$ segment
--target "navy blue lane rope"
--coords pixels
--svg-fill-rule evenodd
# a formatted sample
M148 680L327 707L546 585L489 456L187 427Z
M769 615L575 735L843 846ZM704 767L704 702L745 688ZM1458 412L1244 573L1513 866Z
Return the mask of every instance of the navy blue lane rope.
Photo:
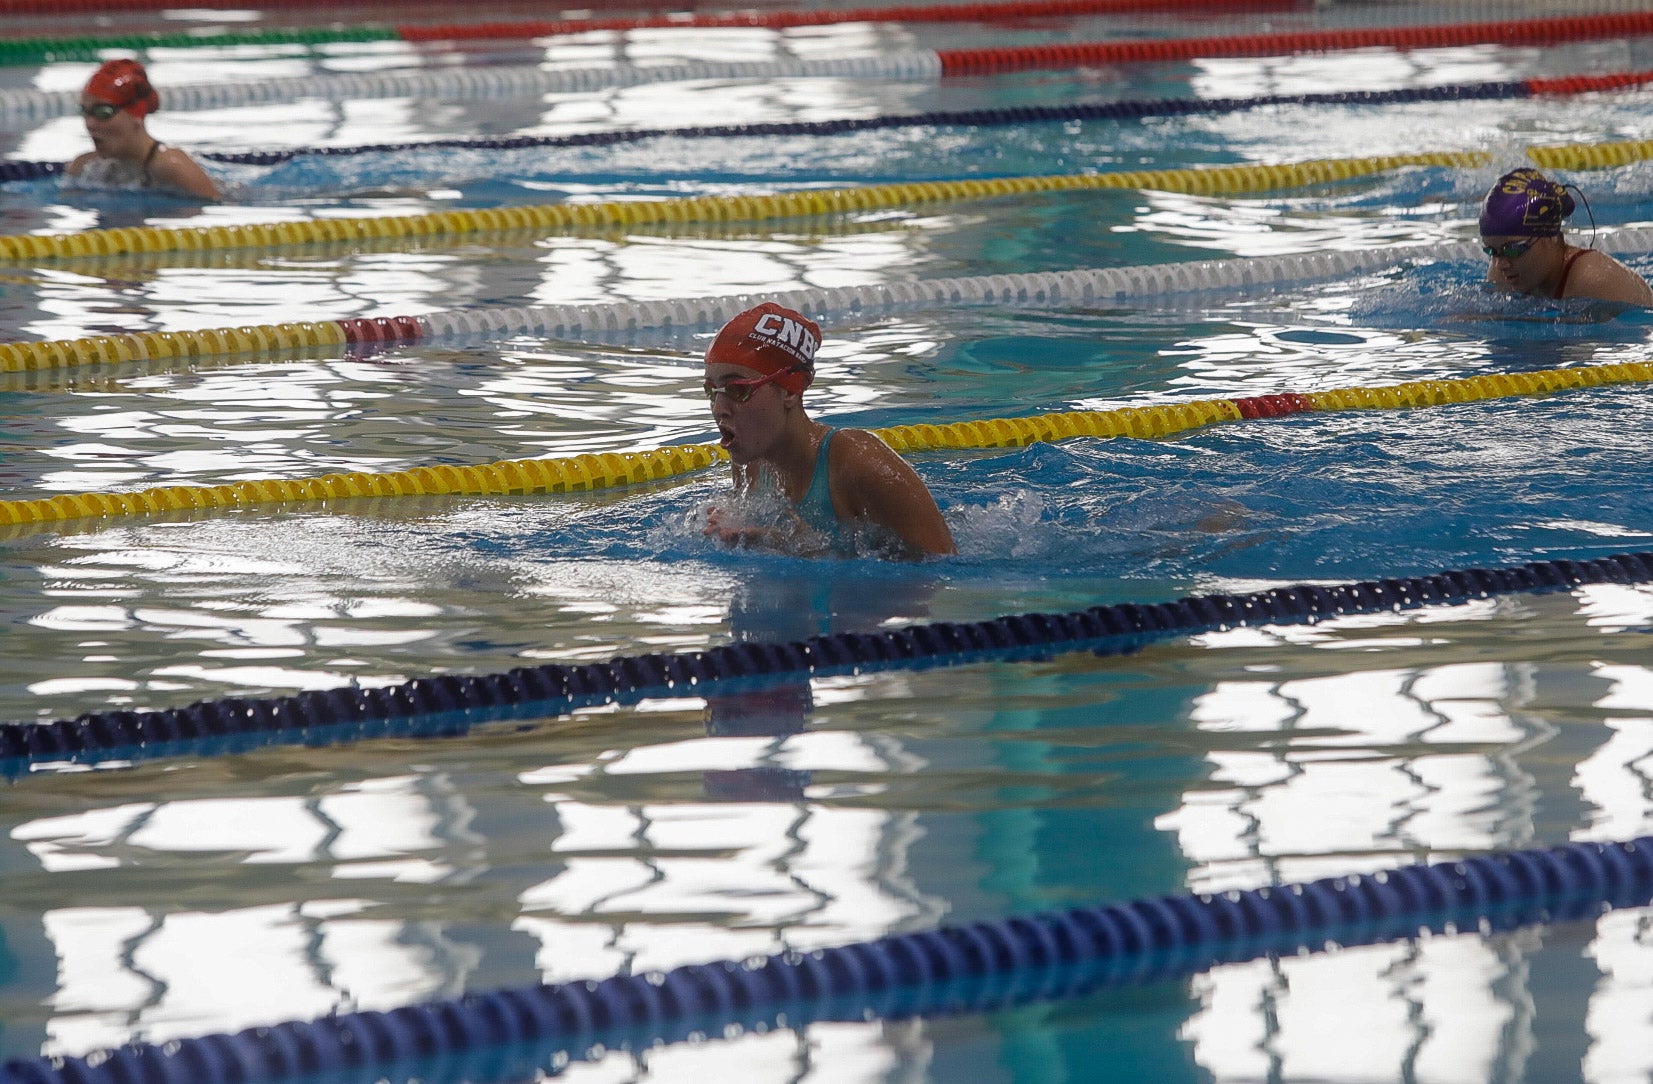
M429 149L479 149L564 148L613 145L659 138L725 138L839 134L868 130L924 126L990 127L1084 120L1134 120L1152 117L1228 113L1279 105L1376 105L1428 101L1497 100L1531 97L1534 91L1519 80L1378 91L1354 91L1201 99L1160 98L1052 106L1026 106L955 111L940 111L821 121L613 130L540 137L525 136L238 152L196 152L199 158L228 164L273 165L302 156L341 156ZM62 172L63 163L5 162L0 163L0 182L33 179Z
M271 165L303 155L329 156L439 148L515 149L519 148L604 146L660 138L726 138L838 134L890 128L930 126L990 127L1082 120L1132 120L1153 117L1237 112L1274 105L1338 104L1371 105L1423 101L1506 99L1531 96L1528 86L1519 82L1488 82L1475 84L1389 90L1273 95L1244 98L1190 99L1161 98L1051 106L1025 106L957 111L939 111L807 122L784 122L601 131L556 136L437 140L427 142L264 151L205 153L202 157L225 163Z
M349 687L270 698L228 698L168 709L102 711L54 722L0 724L0 774L21 775L36 765L231 753L274 743L330 744L387 735L460 736L477 723L508 718L546 718L586 707L665 695L694 695L710 683L960 664L991 659L1038 657L1082 649L1109 656L1131 652L1156 639L1238 627L1311 622L1330 617L1455 604L1502 594L1561 589L1596 583L1653 582L1653 553L1630 553L1592 559L1537 561L1505 568L1456 570L1423 577L1284 587L1247 595L1215 594L1156 604L1115 604L1060 614L1028 613L969 623L940 622L865 633L832 634L783 643L742 643L685 653L624 656L593 664L550 664L479 676L440 675L380 688Z
M1403 939L1425 931L1492 930L1593 916L1608 907L1644 906L1653 895L1653 836L1617 843L1574 843L1550 849L1512 852L1258 889L1152 899L907 933L827 949L680 967L667 971L481 993L387 1011L354 1012L157 1044L135 1043L87 1057L19 1059L0 1066L0 1084L246 1084L297 1079L330 1081L524 1079L524 1056L552 1065L605 1049L643 1049L658 1042L829 1019L860 1019L978 1011L1181 977L1223 962Z
M21 161L0 161L0 183L14 181L32 180L56 175L63 172L67 163L55 162Z

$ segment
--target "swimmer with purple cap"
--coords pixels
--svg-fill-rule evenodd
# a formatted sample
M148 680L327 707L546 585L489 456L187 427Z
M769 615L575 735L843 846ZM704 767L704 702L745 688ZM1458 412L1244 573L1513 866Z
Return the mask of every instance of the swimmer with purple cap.
M1483 201L1479 223L1482 245L1490 260L1488 278L1491 283L1514 292L1542 298L1561 299L1575 298L1653 307L1653 290L1641 276L1603 251L1568 244L1562 232L1563 221L1573 212L1576 203L1566 189L1529 166L1508 172L1495 183Z
M814 320L771 301L735 315L719 332L704 356L704 388L723 448L731 460L737 503L709 510L704 534L731 546L755 546L806 555L830 553L849 556L865 552L909 558L956 553L952 534L927 487L909 464L874 434L858 429L835 429L809 419L801 396L813 380L821 332Z
M65 168L68 184L74 187L123 190L156 189L207 200L220 199L219 189L211 177L183 150L166 145L148 133L145 118L160 107L160 99L141 64L128 58L107 61L93 73L81 93L80 112L95 149L74 159Z

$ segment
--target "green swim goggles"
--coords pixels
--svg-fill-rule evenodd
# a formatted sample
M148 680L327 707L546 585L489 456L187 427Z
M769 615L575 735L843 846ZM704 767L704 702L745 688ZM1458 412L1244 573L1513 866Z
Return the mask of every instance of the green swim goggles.
M1498 246L1482 245L1484 251L1489 257L1510 260L1515 260L1522 256L1534 246L1541 238L1533 237L1524 240L1507 242Z

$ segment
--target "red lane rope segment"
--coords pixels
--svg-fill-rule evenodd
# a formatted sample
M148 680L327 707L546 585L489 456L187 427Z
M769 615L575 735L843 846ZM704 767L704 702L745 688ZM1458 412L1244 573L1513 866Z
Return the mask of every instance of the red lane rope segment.
M350 345L377 344L410 344L420 342L423 336L423 328L418 318L410 316L372 318L347 318L334 321L341 329L346 343Z
M1455 47L1480 44L1540 46L1589 39L1642 36L1653 33L1653 12L1513 21L1502 21L1418 27L1367 28L1216 37L1099 42L965 50L938 51L944 76L991 74L995 72L1223 57L1249 57L1382 47L1405 49Z
M1280 417L1292 414L1314 411L1314 402L1307 396L1296 393L1280 393L1229 400L1238 410L1242 418L1251 419Z
M1532 95L1568 95L1600 91L1609 91L1643 86L1653 82L1653 72L1623 72L1601 75L1581 75L1547 78L1532 78L1521 81Z
M420 26L400 25L396 29L403 41L418 42L549 37L596 31L617 31L664 28L751 28L780 29L862 22L875 23L1002 22L1029 19L1184 10L1212 10L1234 12L1305 10L1313 6L1308 0L1020 0L1008 3L979 3L820 10L745 11L671 14L596 19L592 18Z

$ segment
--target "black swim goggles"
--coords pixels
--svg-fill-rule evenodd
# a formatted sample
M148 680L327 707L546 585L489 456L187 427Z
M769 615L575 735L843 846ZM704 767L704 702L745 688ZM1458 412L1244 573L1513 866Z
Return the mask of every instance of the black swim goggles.
M89 105L81 105L80 110L81 114L85 117L103 121L109 120L126 107L101 102Z

